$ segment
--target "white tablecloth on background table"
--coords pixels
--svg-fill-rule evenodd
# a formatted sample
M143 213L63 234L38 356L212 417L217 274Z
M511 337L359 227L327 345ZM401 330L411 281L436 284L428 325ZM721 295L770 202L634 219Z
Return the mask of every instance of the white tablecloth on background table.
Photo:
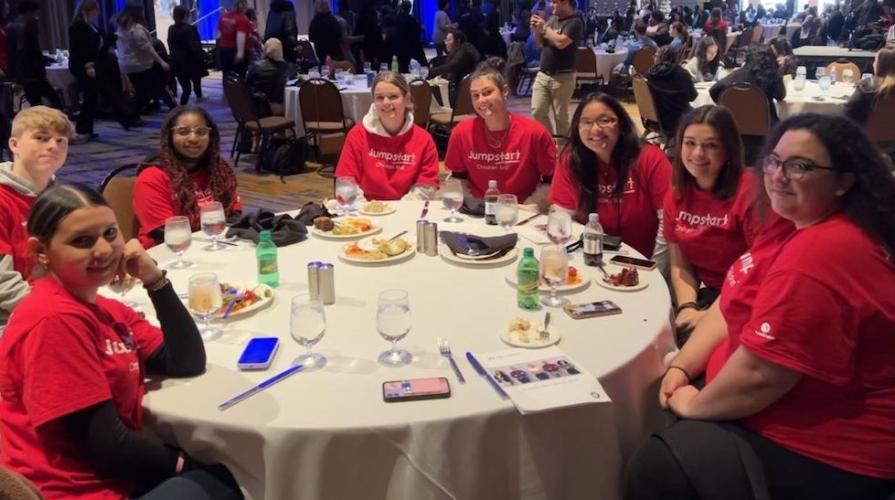
M851 50L847 48L835 46L803 46L794 49L793 54L799 58L820 59L827 60L831 62L839 59L847 59L852 61L860 66L871 61L875 58L876 52L863 50Z
M74 76L69 70L67 62L60 64L56 64L46 67L47 80L53 87L62 91L66 105L72 104L72 95L69 89L73 86L77 86L77 82Z
M627 48L618 48L612 53L607 53L604 49L595 47L594 52L596 60L597 75L602 77L605 82L609 82L614 67L623 62L627 54Z
M373 101L371 91L366 85L366 75L355 75L354 83L340 91L344 115L359 123L367 113ZM303 136L305 133L298 96L299 87L287 86L285 90L284 100L285 116L295 121L296 125L295 129L298 136ZM449 98L448 81L439 78L439 83L435 89L440 95L443 103L449 104ZM430 111L436 111L441 109L433 95Z
M525 312L516 307L515 290L504 278L515 271L516 262L495 268L461 268L436 256L414 255L409 261L385 266L359 266L342 262L336 255L345 242L324 240L312 235L308 241L279 249L280 283L273 305L247 317L226 323L222 337L206 342L208 365L206 374L190 380L163 380L143 398L150 429L202 460L224 462L254 499L502 499L619 498L622 464L642 438L662 425L655 389L665 354L671 350L669 290L658 271L640 273L650 286L640 292L613 292L594 284L568 297L576 303L605 299L614 300L624 311L621 315L575 321L554 308L551 326L563 335L558 347L599 378L613 402L521 416L508 401L501 400L464 359L465 350L481 353L509 348L497 336L515 316L542 320L544 312ZM318 372L300 373L221 413L216 405L286 367L303 351L289 336L289 301L294 294L307 291L306 263L322 259L335 264L336 304L326 307L327 332L315 350L329 357L327 366ZM377 292L391 288L408 289L413 319L412 331L400 344L415 355L412 365L391 369L377 364L377 355L388 347L375 328ZM185 256L196 264L185 270L170 270L168 275L178 291L185 292L190 274L215 271L223 281L253 283L256 279L254 247L248 241L215 253L200 249L207 244L196 238ZM450 399L387 404L382 401L381 384L386 380L447 376L454 391ZM249 337L274 335L281 339L280 351L269 372L239 372L236 361ZM407 229L410 242L423 202L399 202L397 213L379 218L385 238ZM502 229L471 219L458 225L440 222L447 212L433 203L428 216L442 229L469 230L483 235L502 234ZM436 347L436 337L448 339L467 383L460 385ZM575 252L571 261L587 278L600 279L598 270L583 266L581 252ZM136 299L150 317L154 314L141 288L126 298ZM162 246L149 252L162 263L170 262L172 254Z
M784 102L776 102L777 113L781 120L796 114L808 112L827 114L833 114L841 112L843 107L854 91L854 85L848 85L841 83L836 83L824 94L817 83L809 80L801 91L796 91L791 82L787 85L787 94ZM694 108L700 106L714 103L709 93L710 84L696 84L697 92L697 99L690 103Z

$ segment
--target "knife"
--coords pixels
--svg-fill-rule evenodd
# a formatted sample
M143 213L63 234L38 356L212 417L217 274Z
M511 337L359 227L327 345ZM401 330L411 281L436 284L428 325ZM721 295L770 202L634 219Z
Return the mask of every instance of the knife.
M218 410L223 411L279 382L298 372L303 369L303 365L295 365L265 380L251 388L237 395L218 405Z
M540 213L535 213L535 214L515 224L515 226L520 226L525 224L537 217L541 215Z
M503 400L509 397L503 389L487 372L474 356L471 352L467 352L466 355L467 359L478 374L486 379L492 386L496 392L500 395Z
M430 201L426 200L423 208L420 215L420 219L422 219L426 217L428 213L429 205Z

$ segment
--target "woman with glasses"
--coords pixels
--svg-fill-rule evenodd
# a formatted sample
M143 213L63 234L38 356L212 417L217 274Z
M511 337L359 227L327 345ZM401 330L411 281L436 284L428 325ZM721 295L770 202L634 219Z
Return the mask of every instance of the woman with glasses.
M606 94L598 92L587 96L579 105L574 113L568 142L561 154L550 191L550 201L558 207L570 212L577 221L585 224L589 212L599 214L600 222L607 234L621 237L623 241L648 258L664 260L666 251L661 229L663 201L670 185L671 166L665 154L657 147L647 143L642 144L631 118L616 99Z
M241 207L236 177L231 167L220 155L220 138L218 128L209 114L202 108L194 106L179 106L167 117L161 130L160 153L147 159L139 168L134 190L133 209L139 224L139 240L147 248L163 242L165 219L174 216L188 216L193 231L200 230L200 205L212 201L220 202L228 218L239 214Z
M82 185L55 185L37 197L28 217L29 248L47 273L35 281L29 294L17 307L0 341L0 431L4 437L0 464L28 478L46 499L99 498L233 499L242 497L232 475L221 465L204 467L179 449L142 434L145 376L194 377L205 372L205 349L197 327L162 270L135 239L125 243L114 214L100 194ZM126 305L98 294L99 288L121 279L139 279L144 285L160 327L154 326Z
M895 373L893 369L895 314L895 179L862 130L847 118L828 115L800 114L783 121L770 135L762 158L763 178L759 210L768 210L795 224L795 232L765 232L728 271L719 300L697 326L689 341L671 362L660 386L659 403L683 419L651 438L634 454L627 471L627 498L704 498L710 494L720 498L886 499L895 491ZM704 374L706 384L700 389L696 380Z
M475 198L482 198L490 180L496 180L501 194L515 194L520 203L539 203L546 206L547 191L556 159L556 146L549 132L536 120L509 111L507 106L508 86L503 75L504 60L497 58L490 58L478 66L470 76L470 91L472 103L477 115L475 119L462 121L454 127L448 145L445 164L455 177L465 179L466 190Z

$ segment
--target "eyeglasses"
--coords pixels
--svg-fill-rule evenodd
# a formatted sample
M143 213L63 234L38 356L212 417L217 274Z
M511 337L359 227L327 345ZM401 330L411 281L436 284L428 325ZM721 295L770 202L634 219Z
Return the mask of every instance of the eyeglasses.
M774 154L766 156L762 161L762 168L764 173L769 175L775 173L778 168L782 167L785 178L796 181L801 180L812 172L819 170L836 170L832 167L820 166L812 163L805 159L796 157L784 161Z
M614 126L618 123L618 119L606 116L604 116L594 120L592 119L581 120L579 123L579 128L585 129L589 129L596 125L602 129L610 128Z
M189 136L191 133L195 133L198 137L207 137L210 133L212 129L208 127L194 127L183 126L179 127L175 127L173 130L174 134L183 137Z

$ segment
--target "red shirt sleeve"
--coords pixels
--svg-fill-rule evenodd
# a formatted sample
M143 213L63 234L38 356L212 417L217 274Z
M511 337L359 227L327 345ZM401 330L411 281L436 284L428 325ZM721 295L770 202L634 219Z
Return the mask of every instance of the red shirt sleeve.
M536 137L536 141L533 145L536 149L536 153L538 160L538 168L541 175L545 177L553 175L555 169L557 158L557 148L552 136L541 126L541 133Z
M108 382L94 344L90 340L90 332L85 331L85 324L82 319L72 315L59 314L49 317L37 324L22 342L23 392L23 404L36 427L112 398Z
M670 191L671 179L671 165L667 157L658 147L647 145L641 155L642 159L639 163L638 168L645 181L645 186L649 189L649 193L652 203L656 210L662 209L664 200L667 192Z
M569 155L565 154L558 159L553 178L550 191L550 202L564 209L574 211L578 210L579 198L579 194L571 175L569 164Z
M153 240L148 237L148 233L164 225L167 218L179 215L173 205L170 181L167 175L160 167L147 167L138 174L134 189L133 209L140 226L139 233L140 240L144 247L148 248L155 245Z
M663 235L668 243L678 243L674 230L676 215L676 206L673 189L668 189L663 204Z
M419 132L421 137L426 141L422 155L419 175L416 180L416 184L434 187L437 189L439 185L438 173L439 169L437 150L433 139L428 133L421 129Z
M356 124L347 135L345 141L336 169L335 175L338 177L354 177L359 184L362 180L363 160L361 156L364 154L363 148L360 143L362 138L360 136L364 133L363 124Z
M450 136L445 158L445 164L448 169L453 172L466 172L467 170L463 157L464 152L469 150L464 137L468 128L463 126L463 121L454 128ZM474 120L468 120L469 123ZM471 127L468 132L471 132Z

